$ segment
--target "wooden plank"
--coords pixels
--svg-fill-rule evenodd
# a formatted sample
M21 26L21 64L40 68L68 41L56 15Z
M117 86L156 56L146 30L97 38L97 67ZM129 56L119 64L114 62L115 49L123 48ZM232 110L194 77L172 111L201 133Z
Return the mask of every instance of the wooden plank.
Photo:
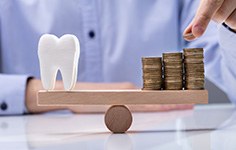
M208 90L178 90L180 91L172 90L142 90L79 90L77 91L38 91L38 105L49 105L53 106L70 105L115 105L144 104L208 104Z

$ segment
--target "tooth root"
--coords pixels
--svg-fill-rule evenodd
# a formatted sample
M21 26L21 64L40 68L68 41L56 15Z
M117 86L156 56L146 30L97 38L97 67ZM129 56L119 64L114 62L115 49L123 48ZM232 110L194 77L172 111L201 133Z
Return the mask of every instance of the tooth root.
M40 38L38 48L38 52L40 67L40 71L42 84L44 89L49 90L53 90L55 85L57 70L58 70L52 63L54 60L50 57L54 54L53 49L55 49L57 37L52 35L46 34Z
M66 90L71 90L73 89L75 85L74 82L75 84L74 80L75 78L74 74L74 70L73 67L69 67L70 66L66 67L61 67L60 71L61 71L63 82L65 91Z
M61 64L59 69L61 70L64 87L65 90L72 90L74 87L76 83L77 77L77 73L79 54L79 42L77 38L75 36L71 35L64 35L64 36L60 38L60 42L61 46L59 47L66 46L66 51L63 52L68 54L63 56L68 56L64 58L63 57L63 61Z
M53 90L55 85L57 72L58 69L51 67L53 68L44 67L42 68L48 68L46 69L41 69L41 78L42 84L44 89L49 90Z

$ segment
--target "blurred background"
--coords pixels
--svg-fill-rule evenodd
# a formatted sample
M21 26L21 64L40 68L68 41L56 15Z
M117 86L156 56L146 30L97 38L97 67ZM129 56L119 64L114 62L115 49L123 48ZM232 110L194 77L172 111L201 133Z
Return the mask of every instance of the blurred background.
M212 83L209 80L205 79L205 88L208 90L209 94L209 103L227 103L231 102L229 100L223 91L222 91Z

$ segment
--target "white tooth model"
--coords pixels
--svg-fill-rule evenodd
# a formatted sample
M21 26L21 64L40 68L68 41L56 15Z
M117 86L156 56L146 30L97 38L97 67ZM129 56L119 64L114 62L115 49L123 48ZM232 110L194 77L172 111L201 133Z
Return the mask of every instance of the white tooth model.
M40 66L41 78L44 89L49 90L53 90L55 85L56 77L58 70L60 70L65 90L72 90L76 84L77 78L78 63L80 54L80 46L79 41L76 36L68 34L64 35L60 38L59 38L54 35L49 34L45 34L41 36L41 37L38 44L38 54Z

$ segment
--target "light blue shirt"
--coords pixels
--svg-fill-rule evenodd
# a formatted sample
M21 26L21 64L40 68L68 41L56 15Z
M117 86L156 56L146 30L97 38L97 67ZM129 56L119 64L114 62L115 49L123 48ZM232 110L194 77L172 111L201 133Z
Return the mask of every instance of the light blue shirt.
M193 18L198 5L198 1L188 0L114 0L109 1L105 0L11 0L0 0L0 7L0 77L0 104L7 103L7 110L0 110L0 114L22 114L25 108L24 104L26 84L26 80L30 75L40 79L39 72L39 64L37 54L37 48L39 37L46 32L60 36L67 33L76 35L79 39L81 44L81 54L78 75L78 80L86 82L121 82L128 81L134 83L137 87L142 87L141 57L146 56L160 56L164 52L176 52L188 47L204 47L205 51L205 74L207 78L227 93L227 94L232 101L236 101L236 70L234 65L236 64L236 54L233 48L236 48L236 35L222 26L218 27L212 22L204 36L192 42L185 41L182 37L182 32ZM219 39L222 46L217 43Z

